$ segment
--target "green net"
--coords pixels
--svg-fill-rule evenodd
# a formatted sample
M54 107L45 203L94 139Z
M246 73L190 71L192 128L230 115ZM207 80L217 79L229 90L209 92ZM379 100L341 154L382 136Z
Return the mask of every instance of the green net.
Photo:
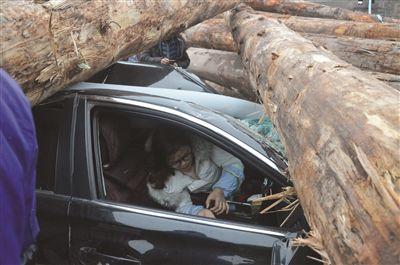
M280 139L279 135L277 131L268 117L265 116L260 119L247 119L241 120L248 128L264 137L271 146L278 151L279 151L286 156L286 153L283 145Z

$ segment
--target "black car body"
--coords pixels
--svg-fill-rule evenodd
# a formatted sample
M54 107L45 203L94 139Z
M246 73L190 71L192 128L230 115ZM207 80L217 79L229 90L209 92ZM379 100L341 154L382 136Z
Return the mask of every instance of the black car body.
M247 213L216 220L180 214L163 209L151 207L146 204L125 204L107 200L99 136L99 123L101 115L108 113L125 116L129 122L152 121L145 125L160 123L174 124L199 135L225 149L241 159L254 170L268 176L272 189L279 191L281 187L291 184L285 174L287 165L283 157L268 146L234 119L255 114L258 107L244 101L201 92L154 89L106 84L80 83L56 95L33 109L37 129L39 152L37 175L37 209L41 230L38 242L39 248L38 263L61 264L267 264L298 264L313 263L305 257L310 250L306 248L293 246L293 239L299 236L301 230L307 226L300 210L284 228L277 229L279 216L267 217ZM242 108L246 103L249 109Z

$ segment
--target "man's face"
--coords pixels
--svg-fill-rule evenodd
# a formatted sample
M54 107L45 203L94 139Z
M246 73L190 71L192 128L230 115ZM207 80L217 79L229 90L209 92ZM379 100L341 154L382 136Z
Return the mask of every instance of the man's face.
M174 153L169 156L168 160L168 164L173 168L177 170L184 171L188 171L192 169L193 161L193 157L192 152L190 146L182 146Z

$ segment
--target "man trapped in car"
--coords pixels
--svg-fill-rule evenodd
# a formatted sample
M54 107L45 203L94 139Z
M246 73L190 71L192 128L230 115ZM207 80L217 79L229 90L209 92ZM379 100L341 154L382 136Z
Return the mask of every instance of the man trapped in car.
M140 61L142 62L155 63L167 65L177 64L179 67L186 68L190 65L190 60L186 51L186 46L184 41L182 37L176 35L169 38L171 39L164 40L159 43L148 50L146 50L140 54Z
M153 138L153 151L155 155L155 161L157 169L150 175L148 186L150 196L157 202L164 206L175 210L176 212L213 218L217 215L224 213L228 213L229 208L226 199L230 197L240 186L244 179L243 165L241 161L235 157L214 145L208 142L195 137L188 138L184 133L170 129L157 132ZM189 192L211 192L206 199L206 208L200 205L193 205Z

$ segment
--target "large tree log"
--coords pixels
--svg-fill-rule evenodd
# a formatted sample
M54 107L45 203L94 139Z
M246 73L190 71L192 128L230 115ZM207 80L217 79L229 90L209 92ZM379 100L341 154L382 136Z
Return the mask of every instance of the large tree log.
M330 19L303 17L270 13L266 12L259 12L259 14L264 16L267 18L275 18L284 23L286 26L295 31L300 32L341 36L349 36L362 38L379 39L400 40L400 23L367 23L361 22L345 21Z
M311 40L315 45L325 47L340 58L360 68L372 71L391 73L395 74L400 73L400 42L356 38L350 37L338 37L316 34L306 33L302 33L303 36ZM235 51L237 50L230 31L223 19L210 19L188 29L182 34L185 39L188 46L229 51Z
M226 87L205 79L202 80L206 83L206 84L214 89L220 94L232 97L249 100L246 96L242 95L238 90L232 87Z
M225 95L254 101L254 96L258 92L250 93L245 89L252 88L249 79L245 85L244 80L248 78L246 71L242 68L243 64L231 64L232 61L240 60L240 58L235 52L222 52L217 50L198 48L189 48L189 54L193 54L193 51L198 51L198 54L201 54L208 58L218 57L218 64L225 65L223 64L230 65L230 69L226 71L219 71L217 76L214 71L216 66L210 67L210 62L212 65L212 60L205 60L201 57L192 55L191 59L195 69L193 72L202 77L206 82L212 82L210 86L214 87L218 92ZM366 72L370 75L379 80L384 82L388 85L397 90L400 91L400 75L389 74L378 72ZM243 87L239 90L233 87L226 87L206 79L210 78L225 84L234 84L238 82L234 80L241 80ZM200 61L196 59L200 57Z
M196 48L191 48L187 50L189 57L191 60L188 70L194 73L200 77L226 87L233 87L237 89L250 100L255 101L256 99L256 94L249 88L248 83L249 85L247 74L244 70L240 57L239 57L234 53L216 50L208 50Z
M279 131L287 152L289 163L289 170L306 216L312 228L322 236L322 242L333 262L339 264L397 264L400 251L400 163L399 148L400 142L399 101L399 92L394 89L321 49L316 48L313 44L275 20L266 18L245 7L234 9L230 17L230 23L235 41L240 47L240 54L243 62L248 71L251 84L262 95L267 112Z
M181 34L185 41L187 46L192 47L211 49L226 51L237 51L237 46L233 40L231 32L229 28L226 24L224 18L213 18L215 19L210 19L196 25L188 29Z
M300 33L308 33L329 35L338 36L345 36L370 39L385 39L397 41L400 41L400 24L386 23L377 24L373 23L366 23L346 21L342 21L327 19L311 18L291 16L262 12L257 13L268 18L275 18L282 22L288 27ZM222 43L222 39L227 37L228 35L226 27L223 22L222 18L215 18L206 21L189 29L184 33L188 35L188 39L195 38L200 39L200 37L196 37L191 34L203 34L200 36L205 36L210 39L210 41L214 40ZM211 36L207 31L218 33L214 36ZM228 48L233 46L231 45L225 44Z
M216 15L233 7L240 0L214 1L188 1L184 0L166 1L147 1L143 0L131 1L91 1L78 0L74 1L50 1L43 4L36 4L31 1L11 1L3 2L0 15L1 19L0 32L1 61L0 65L18 81L33 104L47 97L69 83L84 80L111 63L124 56L138 52L145 48L153 45L166 36L181 31L190 26Z
M213 18L205 21L187 29L180 35L185 39L186 45L190 47L194 47L227 51L237 51L237 46L233 40L231 32L229 28L226 24L224 18Z
M400 75L396 75L383 73L375 72L370 72L370 74L379 80L380 80L399 91L400 91Z
M323 35L311 34L303 33L302 35L313 42L317 46L321 46L332 52L341 59L352 64L353 65L360 68L372 71L396 74L400 74L400 42L366 39L347 37L338 37Z
M336 7L332 7L321 4L304 1L278 0L247 0L246 3L253 8L257 10L287 14L299 16L310 17L329 18L334 19L355 21L362 22L380 22L376 15L370 15L365 13L352 11L347 9ZM399 23L400 20L387 17L387 18L382 19L386 22Z

